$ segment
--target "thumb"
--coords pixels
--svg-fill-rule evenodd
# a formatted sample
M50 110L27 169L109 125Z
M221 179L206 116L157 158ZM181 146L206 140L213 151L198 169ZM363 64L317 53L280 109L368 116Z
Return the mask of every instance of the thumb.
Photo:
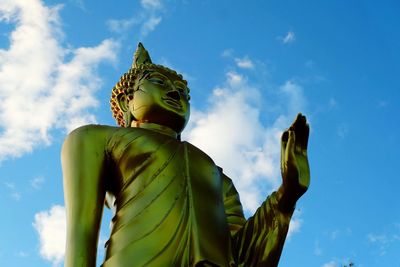
M288 133L289 133L288 141L287 144L285 153L286 153L285 157L286 159L288 164L294 164L295 160L295 140L296 138L295 133L293 129L289 129Z

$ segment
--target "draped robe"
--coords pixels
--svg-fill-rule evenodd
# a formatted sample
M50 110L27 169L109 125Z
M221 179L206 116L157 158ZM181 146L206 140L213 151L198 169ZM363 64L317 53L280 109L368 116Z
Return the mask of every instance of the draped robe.
M107 127L110 132L105 151L107 160L108 175L106 183L108 198L108 204L114 211L111 234L106 244L106 253L103 267L160 266L277 266L286 236L292 213L287 214L280 212L275 193L268 197L252 217L245 219L239 197L231 179L226 176L204 152L187 142L182 142L168 135L151 130L138 128L121 128Z

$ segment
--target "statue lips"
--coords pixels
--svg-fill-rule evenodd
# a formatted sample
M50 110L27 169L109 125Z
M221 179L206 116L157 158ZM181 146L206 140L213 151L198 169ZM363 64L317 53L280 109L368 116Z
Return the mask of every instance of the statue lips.
M173 107L176 108L182 109L182 105L179 100L176 100L172 98L166 97L164 97L162 98L164 102L168 104L168 105Z

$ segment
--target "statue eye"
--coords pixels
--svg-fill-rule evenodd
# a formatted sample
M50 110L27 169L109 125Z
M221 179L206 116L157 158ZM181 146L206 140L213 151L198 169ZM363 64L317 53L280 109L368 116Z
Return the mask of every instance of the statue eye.
M186 91L182 88L177 88L180 94L184 96L188 95L187 94Z
M163 79L155 77L153 77L147 80L154 84L163 85L165 84Z

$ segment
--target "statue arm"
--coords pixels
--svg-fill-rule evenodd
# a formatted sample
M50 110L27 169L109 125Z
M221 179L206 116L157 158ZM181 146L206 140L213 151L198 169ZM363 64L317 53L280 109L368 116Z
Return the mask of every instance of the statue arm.
M255 214L246 221L241 220L241 227L234 223L234 231L231 230L233 245L233 250L236 255L239 266L277 266L281 254L288 230L291 217L293 213L297 200L307 191L310 181L310 172L308 162L307 149L309 133L309 128L306 117L299 113L295 120L288 130L283 133L281 145L281 161L282 183L277 192L272 193L258 209ZM230 210L241 209L239 198L236 190L224 190L226 200L231 199L235 199L235 205L225 205L228 223L232 229L230 216L232 216ZM226 183L233 183L225 178ZM224 189L230 187L224 184Z
M291 217L293 211L289 212L284 212L278 207L277 192L272 193L258 209L253 216L246 220L244 216L238 194L231 180L224 175L224 192L225 196L224 200L226 215L232 238L232 248L237 262L239 266L277 266L283 247L286 237Z
M100 127L91 125L79 128L69 134L63 145L61 154L63 174L64 192L67 220L67 238L65 260L65 267L94 267L96 263L97 246L99 231L103 209L105 194L105 134Z
M279 209L276 195L274 191L258 209L253 216L249 218L239 231L233 236L233 247L237 254L237 261L240 266L277 266L281 255L288 230L292 212L284 213Z

